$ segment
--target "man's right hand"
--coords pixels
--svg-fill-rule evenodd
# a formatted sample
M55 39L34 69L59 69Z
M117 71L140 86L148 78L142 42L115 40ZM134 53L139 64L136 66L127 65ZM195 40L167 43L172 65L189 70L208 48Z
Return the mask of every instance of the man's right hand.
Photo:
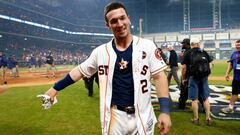
M183 87L184 86L187 84L187 80L186 79L182 80Z
M228 75L226 75L225 78L228 82L230 80L230 76Z
M51 88L44 94L37 95L37 97L41 98L43 103L42 105L44 109L48 109L53 105L57 103L57 97L56 99L57 91L53 88Z
M39 94L41 95L37 95L37 97L41 98L42 102L42 105L43 109L48 109L53 105L57 103L57 100L56 95L52 101L51 98L51 97L45 94Z

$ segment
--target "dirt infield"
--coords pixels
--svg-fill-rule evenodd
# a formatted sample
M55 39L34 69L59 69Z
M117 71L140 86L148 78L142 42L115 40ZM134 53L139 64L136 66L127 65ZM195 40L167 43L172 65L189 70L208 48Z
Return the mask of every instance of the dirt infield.
M24 72L20 73L20 77L15 78L11 77L8 76L10 75L7 75L8 87L28 86L37 85L48 84L52 84L61 78L69 72L71 70L61 70L56 72L56 77L54 78L48 78L44 72ZM223 77L215 77L211 76L210 75L209 80L225 80L225 78ZM2 83L2 77L0 80Z
M56 76L54 78L50 77L47 77L45 73L43 72L21 72L19 76L19 77L14 78L7 75L7 79L8 85L6 86L10 87L27 86L37 85L48 84L52 84L61 78L69 72L69 70L61 70L63 71L58 71L56 72ZM1 78L0 81L2 82Z
M209 80L222 80L220 81L225 80L225 77L220 76L222 77L218 76L209 76Z

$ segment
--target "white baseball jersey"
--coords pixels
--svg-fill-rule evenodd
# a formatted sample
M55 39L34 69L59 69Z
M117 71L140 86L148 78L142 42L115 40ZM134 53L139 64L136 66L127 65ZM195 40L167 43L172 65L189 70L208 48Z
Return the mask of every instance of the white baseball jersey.
M166 68L166 65L162 59L156 46L152 41L133 36L133 45L132 62L132 66L134 85L134 99L135 113L137 120L138 133L148 135L146 134L151 134L152 131L156 122L156 119L153 108L151 104L151 81L150 83L151 76L161 71ZM88 77L92 76L97 70L99 75L100 95L100 112L102 132L103 135L107 135L109 130L109 126L111 117L110 113L112 93L112 82L115 64L117 56L112 46L112 41L107 43L100 46L93 50L93 51L89 58L80 65L79 64L79 69L82 74Z

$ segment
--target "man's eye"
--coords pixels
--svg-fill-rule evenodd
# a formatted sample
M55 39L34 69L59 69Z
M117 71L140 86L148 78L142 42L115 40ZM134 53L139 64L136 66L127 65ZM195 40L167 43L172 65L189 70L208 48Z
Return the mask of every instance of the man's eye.
M123 16L119 19L124 20L127 18L124 16Z
M117 23L117 20L111 20L110 23L113 24Z

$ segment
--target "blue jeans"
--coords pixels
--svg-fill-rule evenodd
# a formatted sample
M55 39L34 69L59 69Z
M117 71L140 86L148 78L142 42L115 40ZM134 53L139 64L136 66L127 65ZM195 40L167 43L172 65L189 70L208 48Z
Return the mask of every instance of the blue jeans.
M197 100L198 98L198 94L200 94L200 97L204 100L208 98L210 93L210 91L208 83L208 77L196 78L192 76L190 76L189 81L188 88L189 86L189 91L188 95L191 100Z

